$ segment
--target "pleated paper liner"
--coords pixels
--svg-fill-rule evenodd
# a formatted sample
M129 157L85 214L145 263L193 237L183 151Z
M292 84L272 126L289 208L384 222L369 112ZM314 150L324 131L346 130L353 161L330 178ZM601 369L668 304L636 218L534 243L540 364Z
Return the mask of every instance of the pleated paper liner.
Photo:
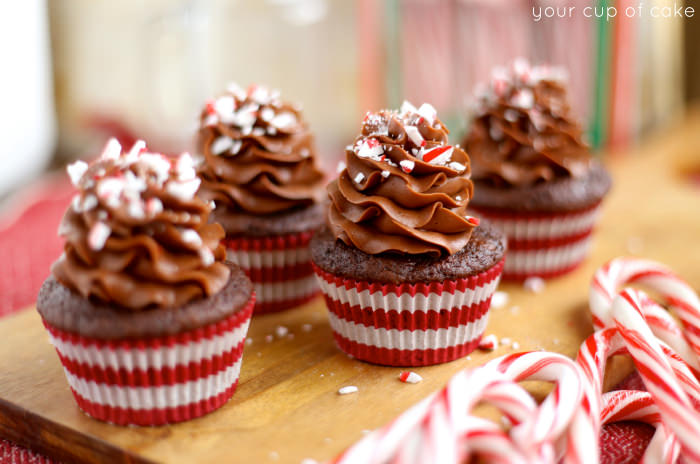
M170 336L134 339L102 340L64 331L43 321L61 361L69 384L79 407L86 413L96 419L120 425L154 426L185 421L204 415L220 407L232 397L238 383L244 343L255 303L255 293L245 307L223 320L200 328Z
M253 283L257 296L257 302L254 310L255 314L262 314L281 311L298 306L312 299L319 293L310 260L309 242L313 233L308 231L303 233L264 237L227 237L224 241L229 259L239 265L246 273Z
M462 279L448 280L439 282L390 284L364 281L341 277L327 272L314 264L314 268L328 307L330 323L338 346L347 354L362 360L378 364L396 366L422 366L447 362L467 355L477 347L486 325L491 298L498 284L504 264L502 259L498 264L479 274Z
M569 273L578 267L589 254L592 234L600 212L600 201L593 205L576 211L560 213L525 213L484 208L472 208L478 216L487 220L505 233L508 239L507 259L503 273L503 280L521 281L530 277L553 278Z

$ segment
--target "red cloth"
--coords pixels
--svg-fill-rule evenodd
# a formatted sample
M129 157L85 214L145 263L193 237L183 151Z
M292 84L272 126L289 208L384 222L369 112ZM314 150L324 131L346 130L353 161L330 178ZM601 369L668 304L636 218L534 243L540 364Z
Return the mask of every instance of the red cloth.
M59 256L62 250L62 241L57 235L58 224L74 192L70 184L62 179L47 179L30 187L10 201L18 203L0 215L0 308L0 317L25 308L34 302L41 284L48 274L51 263ZM624 422L604 427L601 434L601 462L605 464L620 463L635 463L639 461L654 431L653 427L637 422ZM0 439L0 464L41 464L56 462L44 456ZM640 377L634 374L621 384L619 388L644 390Z

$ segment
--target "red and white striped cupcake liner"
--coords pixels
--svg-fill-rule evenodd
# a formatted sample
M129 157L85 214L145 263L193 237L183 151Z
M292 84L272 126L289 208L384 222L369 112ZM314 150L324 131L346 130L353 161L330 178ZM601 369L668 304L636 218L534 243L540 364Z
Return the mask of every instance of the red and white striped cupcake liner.
M335 276L313 264L329 310L329 318L336 342L341 350L355 358L378 364L396 366L422 366L448 362L467 355L477 347L486 327L491 298L498 284L503 267L503 259L495 266L481 273L464 279L412 284L407 283L397 284L374 283Z
M96 419L120 425L154 426L185 421L204 415L222 406L232 397L238 383L244 344L255 301L254 293L245 307L224 320L193 330L170 336L136 339L101 340L63 331L43 321L64 368L68 382L79 407L86 413Z
M504 232L508 240L508 252L503 274L503 279L518 281L531 277L551 278L563 275L573 270L581 264L589 253L593 229L600 214L600 202L579 211L563 213L523 213L477 208L473 208L476 213Z
M309 245L313 232L307 231L302 233L265 237L228 237L224 240L228 259L239 265L252 281L257 297L254 313L259 314L276 312L298 306L314 298L319 292L311 264Z

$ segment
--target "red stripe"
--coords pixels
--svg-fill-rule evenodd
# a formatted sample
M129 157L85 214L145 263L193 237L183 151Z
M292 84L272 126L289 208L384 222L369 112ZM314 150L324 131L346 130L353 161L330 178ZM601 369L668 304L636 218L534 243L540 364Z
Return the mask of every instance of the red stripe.
M508 247L509 251L518 250L545 250L570 245L581 242L588 238L592 233L593 228L589 228L581 232L573 235L547 238L517 240L510 237L508 239Z
M439 282L391 284L356 280L334 275L322 269L312 262L313 270L329 284L349 289L355 289L359 292L367 290L371 293L380 292L384 295L391 293L398 295L407 294L414 296L419 293L425 295L434 294L440 295L444 292L452 294L456 291L474 290L477 286L483 286L495 280L502 273L504 262L504 258L498 263L484 272L463 279L447 280Z
M376 364L394 366L424 366L448 362L465 356L475 350L479 343L481 335L470 342L452 347L435 349L419 350L406 350L382 348L358 343L347 339L334 331L334 338L339 348L346 353L358 359Z
M535 271L535 270L523 272L519 271L519 272L504 270L503 277L504 280L513 281L517 282L526 280L529 277L540 277L544 279L549 279L561 276L570 272L577 268L583 262L585 258L582 259L565 267L546 271Z
M228 237L222 240L226 248L233 250L255 251L257 252L279 250L286 250L307 247L313 235L313 231L307 231L302 233L265 237Z
M208 399L186 405L171 408L153 409L136 409L115 407L94 403L83 397L76 391L72 390L79 407L93 418L119 425L126 425L131 424L145 426L152 426L185 421L202 416L224 405L231 397L236 389L238 382L238 377L233 384L225 391Z
M565 218L583 215L594 210L600 205L601 201L585 208L569 212L526 212L506 210L488 208L475 206L470 203L469 208L479 213L482 217L489 218L511 220L528 220Z
M389 329L406 330L412 331L456 327L468 324L480 319L488 312L490 305L490 297L478 304L456 308L437 310L415 311L417 312L377 309L356 305L352 306L346 303L344 304L325 295L326 303L329 311L341 319L368 327Z
M313 275L313 269L310 260L297 264L280 267L275 267L253 268L248 269L241 267L253 283L268 283L285 282L305 278Z
M179 364L174 367L166 366L159 368L149 368L145 370L140 368L129 369L122 367L117 369L71 360L58 352L62 365L72 374L87 381L93 381L100 384L128 387L151 387L170 386L200 379L222 372L234 364L241 358L244 346L244 338L239 344L228 351L210 358L191 362L187 364Z
M104 340L88 337L65 331L50 325L47 321L43 321L45 327L52 335L68 343L85 346L94 346L98 348L123 349L129 350L134 349L158 349L164 346L173 346L177 344L185 344L213 338L236 329L250 319L255 305L255 292L243 308L225 319L193 330L169 336L133 339Z
M299 306L312 300L320 293L321 290L315 289L308 295L292 299L288 299L276 301L264 302L256 303L254 311L254 315L273 313Z

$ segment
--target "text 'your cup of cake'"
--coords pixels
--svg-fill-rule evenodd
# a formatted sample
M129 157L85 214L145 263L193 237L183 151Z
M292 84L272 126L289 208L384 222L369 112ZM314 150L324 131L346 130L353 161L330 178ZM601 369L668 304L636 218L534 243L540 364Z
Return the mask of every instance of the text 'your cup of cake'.
M354 144L346 147L346 166L328 187L329 198L328 227L318 232L311 242L312 259L329 311L330 322L336 342L343 351L359 359L379 364L401 366L418 366L447 362L466 355L475 349L485 329L491 298L500 278L506 246L505 237L492 227L465 212L472 195L469 157L460 147L448 145L448 132L429 103L417 108L405 101L400 111L381 111L367 114Z
M310 261L308 244L313 232L323 223L323 210L319 201L323 196L324 177L317 165L314 138L302 116L300 106L281 101L279 92L253 85L246 91L231 83L224 94L207 103L201 114L198 138L198 153L202 158L198 168L202 181L200 196L215 203L212 220L223 225L226 235L224 242L230 259L240 265L252 280L257 296L255 314L279 311L297 306L313 298L318 292Z
M493 71L491 83L477 92L473 124L463 143L471 158L475 192L470 207L505 232L508 238L508 250L503 279L522 280L534 276L548 278L562 275L576 268L588 254L593 228L597 220L602 200L610 188L611 180L603 166L592 158L589 147L584 143L582 129L573 116L568 102L564 70L542 66L531 67L525 60L517 60L508 68L498 68Z
M207 223L211 205L195 195L200 185L189 153L173 158L146 151L145 143L139 141L127 152L123 152L119 143L111 138L100 157L89 165L80 160L68 166L68 173L78 191L63 218L58 233L66 239L64 252L52 267L52 275L42 284L36 305L62 363L70 387L80 408L92 417L115 424L156 425L178 422L198 417L222 406L233 394L238 382L244 344L255 301L252 284L239 267L225 260L226 254L221 241L225 233L220 225Z

